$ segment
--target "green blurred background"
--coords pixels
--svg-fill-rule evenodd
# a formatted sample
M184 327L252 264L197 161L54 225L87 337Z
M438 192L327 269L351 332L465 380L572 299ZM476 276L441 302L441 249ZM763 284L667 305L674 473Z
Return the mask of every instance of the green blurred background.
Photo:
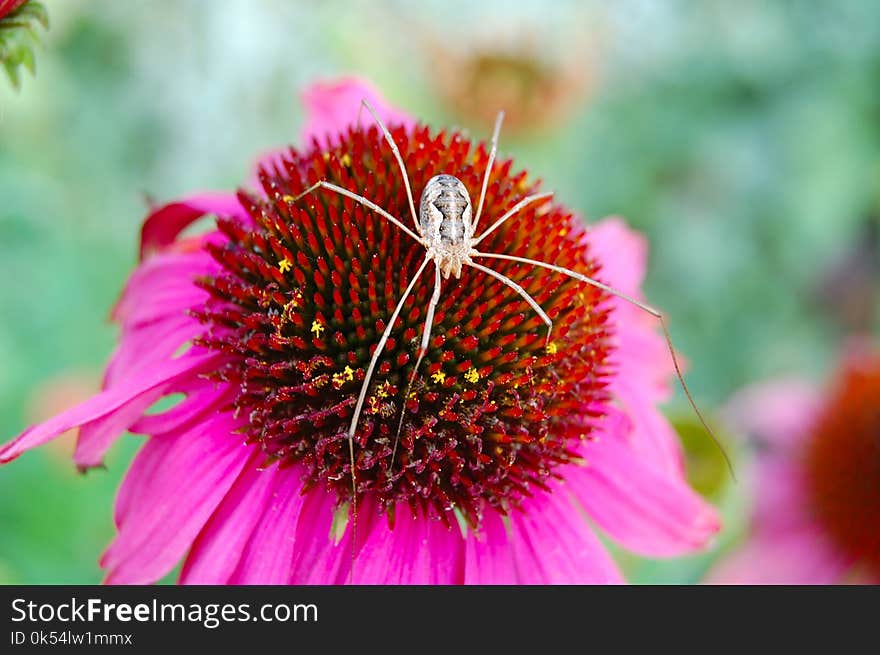
M618 213L649 237L651 248L646 294L669 314L674 340L690 361L689 384L703 406L717 417L728 395L752 381L782 374L821 376L832 364L844 335L877 329L880 192L880 2L657 1L583 2L384 2L179 1L45 0L52 24L36 54L37 76L24 75L20 92L0 81L0 442L94 391L117 332L105 319L134 262L146 196L165 201L201 189L229 189L243 182L257 153L297 139L303 117L297 93L314 80L355 73L373 81L393 103L436 126L460 126L483 138L498 107L509 112L500 150L544 179L562 201L592 220ZM112 536L112 497L140 438L124 438L108 457L106 469L79 476L70 462L70 437L26 455L0 471L0 583L92 583L102 579L96 559ZM694 582L742 526L747 490L724 475L717 452L697 430L680 395L667 407L688 444L694 482L724 510L728 525L713 552L660 563L619 554L631 580L639 582Z

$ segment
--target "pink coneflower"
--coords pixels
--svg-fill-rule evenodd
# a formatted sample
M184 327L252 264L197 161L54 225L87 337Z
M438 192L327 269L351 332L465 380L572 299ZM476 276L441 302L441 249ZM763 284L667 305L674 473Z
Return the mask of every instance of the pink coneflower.
M347 429L372 350L425 251L388 221L339 195L321 192L293 201L310 183L324 179L363 194L394 215L407 217L408 201L393 154L365 111L364 128L356 126L360 98L367 96L390 126L418 193L436 172L455 174L471 191L478 189L489 154L457 133L433 132L389 108L374 91L355 79L307 91L310 127L302 149L271 155L259 172L260 193L202 194L157 209L147 219L142 232L142 257L112 315L122 327L121 342L107 369L102 394L22 434L0 450L0 461L7 461L76 425L81 426L75 461L82 468L97 466L115 439L126 430L149 436L120 488L114 516L119 533L100 561L112 584L156 581L183 559L182 583L617 583L622 577L586 517L630 551L667 557L702 548L719 527L716 513L685 484L678 440L655 406L669 394L670 360L650 316L595 289L541 269L506 261L497 268L531 293L555 322L552 344L545 348L545 326L518 294L470 267L444 287L427 355L407 396L433 276L425 274L416 284L379 362L356 435L357 529L353 545L352 494ZM562 205L535 203L495 231L484 250L534 257L596 276L637 297L644 272L647 245L619 219L608 219L588 230ZM538 184L509 161L497 161L483 208L487 221L498 217ZM218 215L215 231L183 238L181 231L205 213ZM145 413L159 398L176 393L186 397L164 413ZM401 419L400 444L392 447Z
M718 565L707 580L714 583L785 584L828 584L850 582L880 582L880 352L868 348L864 342L853 342L830 389L824 390L806 381L792 379L769 382L749 388L734 399L730 408L733 419L756 439L755 506L746 541Z

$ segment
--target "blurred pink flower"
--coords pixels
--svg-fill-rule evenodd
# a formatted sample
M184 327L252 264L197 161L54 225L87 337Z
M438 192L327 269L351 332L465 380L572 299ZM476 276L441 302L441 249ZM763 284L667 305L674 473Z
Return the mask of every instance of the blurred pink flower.
M804 380L786 379L759 384L742 391L730 404L731 421L755 439L754 508L745 541L719 562L706 579L710 583L753 584L830 584L852 582L880 583L880 352L870 349L865 342L851 341L840 370L829 390Z
M671 364L651 317L591 287L517 263L498 268L527 288L555 319L554 349L544 349L543 324L511 290L470 269L444 287L428 355L413 395L405 397L401 379L410 371L431 280L420 280L381 361L369 405L356 437L358 482L357 544L352 549L352 520L341 529L334 521L352 500L346 429L371 349L425 250L376 214L330 193L292 202L305 186L321 177L355 189L407 221L408 205L391 151L376 128L353 129L361 96L371 97L399 145L417 193L437 170L457 174L472 191L478 187L488 154L461 135L432 134L389 106L364 82L351 79L306 91L306 149L271 155L263 163L260 195L204 193L153 210L142 228L142 257L112 314L123 330L99 395L27 431L0 449L0 462L7 462L75 426L81 426L74 460L82 469L98 465L113 442L126 430L149 437L131 465L117 497L115 516L118 534L101 559L109 583L147 583L161 578L183 558L182 583L620 583L621 575L584 516L624 547L649 556L673 556L702 548L720 527L715 511L686 485L678 438L655 406L668 396ZM647 242L618 219L606 219L586 232L578 219L558 205L529 208L497 230L486 249L535 256L552 252L555 262L596 276L638 298L646 264ZM537 185L506 162L496 162L486 201L487 224ZM218 214L217 229L198 237L181 238L180 232L204 214ZM145 413L159 399L176 393L186 397L162 413ZM403 409L404 429L395 460L389 441Z

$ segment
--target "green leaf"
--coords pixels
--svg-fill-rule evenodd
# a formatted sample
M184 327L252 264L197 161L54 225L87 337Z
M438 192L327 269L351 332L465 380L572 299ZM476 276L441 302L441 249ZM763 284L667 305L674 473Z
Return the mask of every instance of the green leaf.
M33 76L35 73L35 58L32 50L28 47L25 46L19 49L19 65L24 65L30 72Z
M0 62L15 89L20 89L21 83L19 68L23 66L34 75L36 69L34 53L32 47L40 44L40 36L35 28L37 24L42 25L47 30L49 25L48 13L41 3L32 1L23 5L0 21Z
M18 18L24 18L33 19L40 23L45 29L49 30L49 18L48 13L44 6L38 2L32 1L25 4L12 14Z
M14 89L19 90L21 85L20 76L18 70L18 66L14 64L11 61L7 60L2 62L7 74Z

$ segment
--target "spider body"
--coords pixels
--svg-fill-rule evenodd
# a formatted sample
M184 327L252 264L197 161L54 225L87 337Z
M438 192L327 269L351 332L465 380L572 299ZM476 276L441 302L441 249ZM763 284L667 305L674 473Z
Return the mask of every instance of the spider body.
M418 229L428 251L428 257L436 262L444 279L448 279L452 274L456 279L460 278L462 266L471 263L470 256L474 226L472 220L472 205L467 189L459 179L451 175L441 174L431 178L426 185L420 200Z

